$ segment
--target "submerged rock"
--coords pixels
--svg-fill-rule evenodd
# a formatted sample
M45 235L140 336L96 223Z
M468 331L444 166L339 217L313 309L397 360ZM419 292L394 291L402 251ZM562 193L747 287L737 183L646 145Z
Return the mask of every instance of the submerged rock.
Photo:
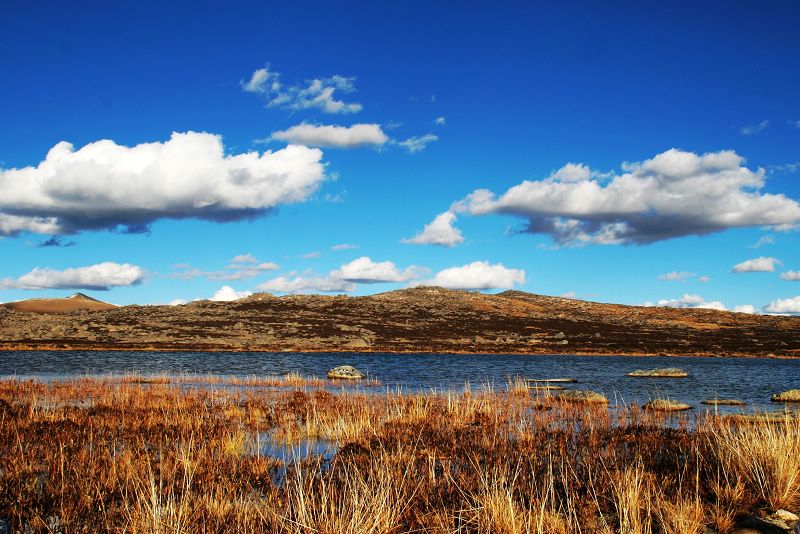
M648 377L671 378L687 377L688 373L684 370L679 368L661 368L657 369L641 370L636 370L628 373L627 376L634 377Z
M608 404L608 399L603 394L589 390L565 390L557 394L558 399L569 402L589 404Z
M705 405L720 406L743 406L747 404L745 402L737 399L722 399L717 398L713 399L708 399L701 402Z
M354 367L349 365L341 365L343 366L338 366L330 370L327 374L327 378L332 379L342 379L346 380L363 379L366 375Z
M536 379L527 379L528 382L533 383L574 383L578 381L573 378L560 377L558 378Z
M668 399L653 399L645 404L643 407L646 410L670 412L679 411L683 411L691 409L691 405Z
M772 396L772 401L777 402L800 402L800 389L792 389L776 394Z

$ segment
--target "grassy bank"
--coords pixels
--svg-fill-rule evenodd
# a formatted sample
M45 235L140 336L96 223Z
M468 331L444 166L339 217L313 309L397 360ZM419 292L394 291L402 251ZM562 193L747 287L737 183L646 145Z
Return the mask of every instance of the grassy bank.
M370 394L354 390L326 391L327 381L293 376L226 383L222 378L204 381L185 377L90 379L51 383L0 381L0 516L18 530L50 532L217 532L380 533L384 532L599 533L701 532L706 526L727 533L740 518L783 508L797 512L800 502L800 420L790 416L764 421L745 421L695 415L677 421L632 407L617 410L563 403L513 384L506 390L418 395ZM312 455L286 463L272 452L279 446L322 440L338 445L334 455Z

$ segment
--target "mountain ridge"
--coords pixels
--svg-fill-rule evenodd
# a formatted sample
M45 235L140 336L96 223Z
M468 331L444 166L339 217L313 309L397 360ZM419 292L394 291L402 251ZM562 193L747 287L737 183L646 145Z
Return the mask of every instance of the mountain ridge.
M0 349L192 350L211 351L404 352L566 354L623 354L799 357L800 353L800 317L767 316L710 310L631 306L593 302L514 291L492 294L421 286L365 296L325 295L297 295L277 296L262 292L233 302L198 301L176 306L118 306L100 310L80 309L61 314L29 313L0 306Z

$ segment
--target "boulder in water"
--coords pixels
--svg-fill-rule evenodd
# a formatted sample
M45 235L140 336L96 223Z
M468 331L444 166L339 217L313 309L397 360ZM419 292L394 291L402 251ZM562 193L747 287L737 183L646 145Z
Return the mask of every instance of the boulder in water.
M349 365L341 365L343 366L338 366L330 370L327 374L327 378L331 379L352 380L363 379L366 375L354 367Z
M647 410L668 412L683 411L691 409L691 405L668 399L653 399L644 405L643 408Z
M712 399L708 399L701 402L705 405L720 406L743 406L747 404L745 402L737 399L725 399L716 398Z
M608 404L608 399L603 394L589 390L565 390L558 393L558 399L563 401L587 404Z
M772 396L772 401L777 402L800 402L800 389L792 389L776 394Z
M688 373L684 370L679 368L660 368L658 369L640 370L636 370L628 373L627 376L632 377L644 377L667 378L676 378L687 377Z

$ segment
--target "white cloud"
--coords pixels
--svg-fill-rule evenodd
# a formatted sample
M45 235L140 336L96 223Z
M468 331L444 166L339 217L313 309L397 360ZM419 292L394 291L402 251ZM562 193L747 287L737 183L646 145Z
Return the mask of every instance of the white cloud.
M144 233L152 222L165 218L177 219L192 218L223 222L262 216L280 205L305 201L326 178L321 150L294 145L276 151L254 152L226 156L221 137L207 133L173 133L169 140L126 147L109 140L96 141L76 150L67 142L57 143L38 166L0 171L0 235L10 235L24 230L52 234L65 234L88 230L109 229Z
M320 292L349 292L355 289L355 284L342 280L329 277L304 277L300 276L293 278L281 276L263 283L258 286L259 290L282 293L303 293L319 291Z
M757 134L761 132L766 129L769 125L769 120L763 120L757 124L749 125L744 126L740 128L740 133L744 135L752 135Z
M30 290L53 289L81 289L101 291L105 291L113 287L129 286L141 283L145 275L141 267L126 263L105 262L85 267L69 268L62 271L48 268L36 268L16 279L8 278L0 281L0 289L23 289Z
M254 71L250 79L246 82L241 82L243 90L247 92L265 94L272 92L278 92L281 88L280 77L279 73L272 72L266 67Z
M780 274L780 278L784 280L791 281L800 281L800 271L791 271L791 270Z
M738 305L734 307L733 311L737 313L741 313L754 314L756 313L756 309L753 305L747 304L743 304L745 305Z
M219 271L204 271L185 263L174 266L182 270L168 274L166 278L185 280L190 280L201 277L214 281L234 281L250 279L259 275L263 272L277 270L280 266L273 262L261 262L253 255L249 253L238 255L231 259L225 270Z
M167 304L170 306L184 305L188 303L188 301L184 299L175 299L171 301Z
M711 278L708 276L704 275L697 278L698 282L705 283L707 283L711 281Z
M771 313L781 313L800 314L800 295L792 298L780 299L775 300L763 307L764 311Z
M435 124L440 126L444 126L446 123L446 117L444 116L438 116L434 121Z
M757 249L763 246L773 244L775 243L775 238L771 235L764 235L757 240L754 244L749 246L748 248Z
M364 107L359 103L348 103L336 98L337 93L351 93L355 91L354 82L355 78L336 75L325 78L317 78L293 85L287 86L280 82L280 74L265 67L254 71L249 80L240 82L244 91L258 94L265 98L268 106L294 110L319 109L326 113L337 114L357 113Z
M572 291L571 291L560 294L560 297L565 298L571 299L575 299L578 297L577 296L576 292Z
M622 164L623 173L618 175L591 173L587 179L575 179L587 174L576 164L566 166L545 180L523 182L511 188L498 198L490 190L480 189L454 205L454 209L475 215L494 214L509 214L527 218L525 232L549 234L558 244L576 246L592 244L648 243L688 235L703 235L731 228L757 226L786 227L800 223L800 203L781 194L762 193L765 171L761 169L753 171L743 166L744 160L731 150L700 155L675 149L671 149L643 162Z
M722 311L726 311L727 309L725 305L718 301L713 301L707 302L702 296L695 294L684 294L680 299L664 299L660 300L654 304L651 302L646 302L643 306L653 306L679 308L687 308L710 309Z
M343 265L337 270L330 273L330 278L353 283L365 283L363 284L380 283L405 282L413 279L418 276L419 269L415 266L411 266L401 271L396 266L393 262L389 261L379 262L374 262L367 256L355 259L349 263Z
M413 237L401 240L401 242L411 244L425 244L452 247L461 243L464 241L461 231L453 226L457 218L456 214L451 211L446 211L436 216L434 220L430 223L425 225L423 231Z
M438 286L453 289L508 289L513 288L515 284L525 284L525 274L524 270L506 268L503 264L490 264L485 261L477 261L463 266L448 268L438 272L433 278L421 283L425 285Z
M302 123L282 131L273 132L271 139L309 146L328 148L355 148L369 145L380 146L386 143L390 138L383 132L379 124L355 124L349 127L334 125L318 125Z
M429 144L438 140L438 136L430 133L420 136L411 137L403 141L396 142L396 144L406 149L411 154L424 150L427 146Z
M256 257L250 253L238 255L231 259L230 262L232 264L237 264L246 263L250 264L255 263L258 261Z
M348 243L344 243L340 244L334 245L330 247L332 251L337 251L350 250L358 248L357 245Z
M657 280L664 281L673 281L684 282L688 279L698 276L694 273L685 271L673 271L659 276Z
M761 257L753 259L747 260L736 265L732 268L732 272L736 273L753 272L774 272L775 268L775 264L781 264L781 262L775 258L771 257Z
M320 257L321 253L318 251L314 251L303 254L302 253L299 257L302 259L315 259Z
M219 301L226 302L238 300L252 295L252 292L248 291L235 291L232 287L225 285L215 292L213 296L208 299L214 301Z

